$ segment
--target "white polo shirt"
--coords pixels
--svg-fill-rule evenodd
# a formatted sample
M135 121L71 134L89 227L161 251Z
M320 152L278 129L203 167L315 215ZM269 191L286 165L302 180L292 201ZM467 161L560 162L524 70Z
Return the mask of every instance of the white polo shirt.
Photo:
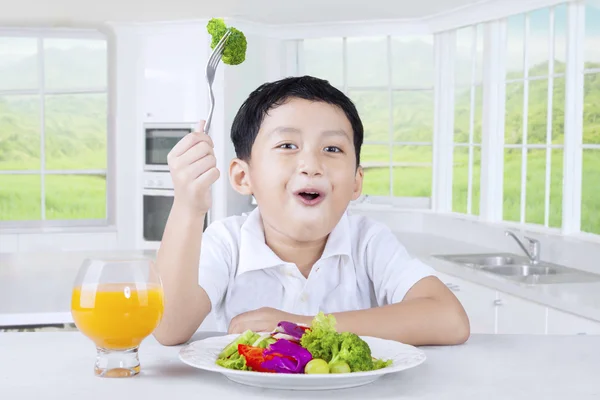
M263 307L270 307L294 314L314 316L320 311L330 313L363 309L400 302L415 283L423 278L434 274L434 270L417 259L411 257L388 227L367 217L344 214L330 235L321 258L316 262L306 279L294 264L282 261L265 243L264 230L259 211L257 207L252 213L213 222L203 234L199 271L199 284L208 294L219 331L227 331L232 318L241 313Z

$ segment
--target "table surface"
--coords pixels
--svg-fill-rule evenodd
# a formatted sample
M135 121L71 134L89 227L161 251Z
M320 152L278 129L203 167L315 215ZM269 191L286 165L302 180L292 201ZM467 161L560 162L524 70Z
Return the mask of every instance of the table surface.
M272 390L248 387L230 381L220 374L198 370L183 363L178 358L179 346L168 347L162 346L149 336L140 347L141 374L135 377L122 379L97 378L93 374L95 349L91 341L78 332L60 332L14 333L0 333L0 392L5 399L75 399L204 399L234 398L253 399L430 399L486 399L600 399L600 382L597 378L600 367L600 336L477 335L473 335L465 345L423 348L428 360L415 368L386 376L367 386L333 391L311 392ZM215 334L200 331L191 340L198 340Z

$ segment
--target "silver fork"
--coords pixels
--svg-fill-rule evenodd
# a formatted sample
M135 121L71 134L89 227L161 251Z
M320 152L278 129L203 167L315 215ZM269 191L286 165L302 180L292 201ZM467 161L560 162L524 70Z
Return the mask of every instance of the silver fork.
M227 38L231 35L231 31L228 29L224 35L215 47L207 63L206 68L206 77L208 85L210 101L210 107L208 116L204 128L204 132L208 134L210 127L213 114L214 110L214 95L212 87L216 73L217 68L221 59Z

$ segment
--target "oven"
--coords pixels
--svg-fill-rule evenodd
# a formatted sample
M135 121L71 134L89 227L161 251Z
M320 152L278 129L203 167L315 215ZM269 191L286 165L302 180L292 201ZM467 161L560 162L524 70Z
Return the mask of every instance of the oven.
M158 249L163 236L163 234L174 200L174 192L172 180L169 172L153 171L145 171L143 174L143 182L141 208L141 226L139 231L141 231L141 244L144 249ZM204 231L210 222L210 210L205 219L203 229Z
M195 124L191 123L149 123L144 125L144 171L168 171L167 157L172 148L185 136L195 130Z

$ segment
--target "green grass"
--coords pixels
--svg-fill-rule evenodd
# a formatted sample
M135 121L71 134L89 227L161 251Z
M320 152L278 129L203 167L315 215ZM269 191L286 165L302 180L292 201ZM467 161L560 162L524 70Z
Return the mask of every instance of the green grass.
M600 150L585 150L583 156L582 203L581 229L585 232L600 234ZM544 224L546 164L546 150L538 149L527 152L527 181L525 217L526 223ZM521 171L522 159L521 150L505 150L504 169L503 212L504 220L520 221L521 187ZM392 173L395 196L418 196L429 197L431 193L431 167L413 167L411 168L394 168ZM468 150L464 148L456 148L454 153L453 182L453 211L463 213L467 212L468 176ZM550 227L560 227L562 216L562 183L563 169L562 150L554 149L552 153L550 188L550 202L549 223ZM365 170L363 194L389 196L389 184L390 172L389 167ZM480 158L479 149L474 149L472 201L472 214L478 215L480 194ZM408 147L397 153L396 161L401 158L405 161L426 160L431 154L429 149L412 147ZM369 161L375 161L373 154L376 149L367 147L366 154L370 154ZM379 157L379 161L389 160L389 149Z
M45 175L45 198L46 220L102 219L106 217L106 182L104 177L96 176L74 175L70 176L60 175ZM0 175L0 220L18 221L29 220L41 220L41 190L40 177L33 175Z

